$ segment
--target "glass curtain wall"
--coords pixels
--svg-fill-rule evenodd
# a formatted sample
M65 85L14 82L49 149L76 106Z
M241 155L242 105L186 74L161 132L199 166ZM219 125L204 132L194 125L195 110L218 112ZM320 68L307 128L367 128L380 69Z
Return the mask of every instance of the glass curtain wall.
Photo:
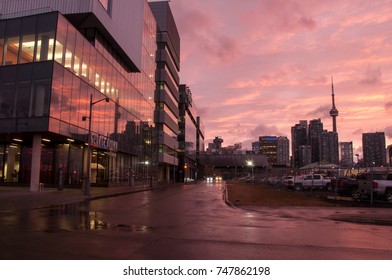
M101 102L94 105L93 109L92 132L108 138L118 143L117 150L103 150L98 147L95 148L92 159L96 167L96 180L126 182L137 172L139 164L137 158L142 150L141 124L146 122L152 124L154 105L153 97L155 85L155 44L156 24L151 13L145 22L142 67L141 73L128 73L106 48L99 48L100 41L97 39L94 46L88 41L59 13L49 13L21 18L0 21L0 64L8 68L1 68L0 79L0 118L31 117L50 117L48 131L83 142L87 141L88 122L82 120L82 116L88 116L90 95L97 101L108 95L112 102ZM77 184L81 179L82 146L64 143L60 145L50 144L42 151L46 156L43 178L49 182L59 183L60 178L66 184ZM3 146L1 153L1 180L10 180L6 173L11 164L7 164L9 157L9 146ZM28 159L29 152L22 149L21 153ZM26 165L24 174L25 178L29 176ZM47 167L53 163L54 158L54 170ZM58 63L43 63L50 60ZM105 168L104 172L100 171L101 165ZM7 66L19 64L17 67ZM50 173L56 175L50 177Z

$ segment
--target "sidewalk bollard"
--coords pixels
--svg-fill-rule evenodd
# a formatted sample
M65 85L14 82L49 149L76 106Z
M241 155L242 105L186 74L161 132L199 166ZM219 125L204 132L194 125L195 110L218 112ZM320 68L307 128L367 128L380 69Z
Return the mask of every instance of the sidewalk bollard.
M44 183L39 183L39 191L43 191L44 189Z

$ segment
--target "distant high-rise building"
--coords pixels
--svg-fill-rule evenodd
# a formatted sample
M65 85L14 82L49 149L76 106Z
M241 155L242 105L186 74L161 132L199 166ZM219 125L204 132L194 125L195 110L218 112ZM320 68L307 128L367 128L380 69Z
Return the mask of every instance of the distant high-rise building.
M353 165L353 142L351 141L349 142L341 142L339 143L340 147L340 165L345 167L349 167Z
M222 145L223 141L222 137L218 136L214 138L213 142L215 145L216 149L218 149L218 150L222 148Z
M223 141L222 137L218 136L217 136L213 139L213 143L208 143L208 145L207 152L211 154L218 154L220 153L222 149L222 145Z
M309 123L308 138L308 142L311 148L311 162L318 162L321 160L320 149L320 141L321 135L324 130L323 129L323 122L322 124L320 117L319 119L315 119L310 121Z
M269 164L272 165L276 165L278 164L277 159L277 154L278 138L275 136L261 136L260 138L259 136L260 150L260 154L266 156Z
M290 164L289 145L289 140L287 137L281 136L277 138L277 165L285 166L289 166Z
M363 133L362 138L363 151L363 155L364 163L366 167L377 166L386 166L386 153L385 132L376 132L374 133Z
M299 162L299 167L302 167L307 165L311 163L311 147L308 145L302 145L300 146L299 147L299 154L298 158Z
M392 166L392 145L389 145L387 148L387 153L386 151L387 157L387 163L390 165L388 166Z
M301 163L300 154L300 146L307 145L307 136L308 124L306 120L301 120L299 123L292 127L291 128L291 134L292 150L293 166L296 167L302 167Z
M254 153L255 154L259 154L260 152L260 145L259 141L255 141L257 142L252 142L252 150Z
M320 137L320 161L326 162L328 163L339 164L339 150L338 139L338 135L336 132L332 132L324 130L321 134Z

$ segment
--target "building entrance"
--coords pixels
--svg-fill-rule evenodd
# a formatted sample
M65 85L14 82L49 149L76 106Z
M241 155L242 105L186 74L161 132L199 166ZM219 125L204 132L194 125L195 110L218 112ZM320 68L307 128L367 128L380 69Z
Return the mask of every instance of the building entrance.
M19 179L20 163L20 154L21 148L19 144L10 143L12 144L4 144L0 146L0 182L9 183L17 183Z

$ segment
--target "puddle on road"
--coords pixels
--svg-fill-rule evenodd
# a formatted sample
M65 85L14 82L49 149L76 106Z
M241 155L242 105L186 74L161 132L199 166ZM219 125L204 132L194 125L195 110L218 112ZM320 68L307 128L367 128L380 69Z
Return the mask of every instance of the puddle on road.
M103 213L98 211L90 211L82 208L86 205L83 201L82 203L77 203L58 205L39 210L40 214L39 228L45 232L50 233L65 232L78 230L95 231L111 229L112 230L116 230L128 232L142 232L144 233L149 232L153 229L149 226L143 225L113 224L107 222L102 219Z
M336 222L346 222L360 224L375 225L388 226L392 226L392 219L369 218L360 217L334 217L330 219Z

